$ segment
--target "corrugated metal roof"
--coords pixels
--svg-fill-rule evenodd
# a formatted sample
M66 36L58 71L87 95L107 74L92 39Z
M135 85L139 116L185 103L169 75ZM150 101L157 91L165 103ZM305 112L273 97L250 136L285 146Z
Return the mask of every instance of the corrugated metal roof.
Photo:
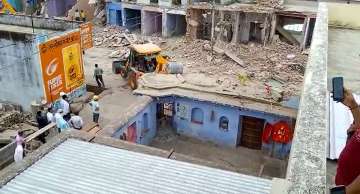
M151 193L162 194L160 193L209 194L214 193L218 194L229 193L239 194L248 193L252 194L263 193L269 193L271 188L271 181L259 178L222 170L154 156L81 141L70 139L63 143L5 185L0 191L1 194L9 193L13 194L18 193L94 193L138 193L142 194Z

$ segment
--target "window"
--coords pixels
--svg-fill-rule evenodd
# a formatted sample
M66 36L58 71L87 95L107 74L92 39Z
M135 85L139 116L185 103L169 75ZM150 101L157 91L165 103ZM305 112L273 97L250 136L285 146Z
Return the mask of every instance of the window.
M219 125L219 129L223 131L228 131L228 129L229 121L227 117L223 116L221 118L220 116Z
M191 122L199 124L203 124L204 115L203 111L199 108L193 108L191 114Z

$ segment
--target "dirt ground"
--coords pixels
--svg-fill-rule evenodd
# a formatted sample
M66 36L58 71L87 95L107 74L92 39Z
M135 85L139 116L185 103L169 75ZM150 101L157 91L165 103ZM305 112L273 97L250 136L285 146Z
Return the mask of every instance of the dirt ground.
M281 178L285 177L287 161L268 157L262 151L249 149L243 147L231 148L221 147L210 142L206 142L196 139L184 136L177 135L174 131L170 129L162 128L157 131L157 135L151 143L150 146L166 150L174 149L175 152L215 163L220 166L220 168L236 172L254 176L259 176L266 178L276 177ZM262 171L262 165L264 166Z
M94 64L98 64L104 71L103 77L106 88L106 90L101 93L99 102L100 104L100 116L99 123L101 128L111 121L115 120L118 115L124 113L126 107L127 107L133 103L138 103L138 99L133 95L131 90L128 86L126 81L121 78L121 76L112 72L112 62L114 59L107 57L114 50L107 48L99 48L95 47L86 51L84 58L85 78L87 84L93 85L97 85L95 79L93 78ZM92 114L89 106L85 105L83 110L79 114L83 117L85 123L88 123L92 121Z

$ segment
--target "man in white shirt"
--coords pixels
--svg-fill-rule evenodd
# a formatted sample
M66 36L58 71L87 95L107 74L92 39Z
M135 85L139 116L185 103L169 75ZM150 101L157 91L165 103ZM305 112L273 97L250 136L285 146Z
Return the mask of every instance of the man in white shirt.
M75 112L75 116L74 114L69 121L70 126L74 128L74 129L81 130L84 124L83 120L82 119L79 115L79 112Z
M52 112L52 108L50 107L46 110L48 110L46 114L48 123L55 123L55 118L53 113Z
M100 110L99 103L98 104L99 97L95 95L93 98L93 99L89 104L91 107L93 114L93 122L98 123Z
M70 112L70 105L67 100L67 96L64 92L60 92L60 96L61 98L60 102L61 108L63 111L63 116L64 114L63 118L67 121L69 121L71 117Z

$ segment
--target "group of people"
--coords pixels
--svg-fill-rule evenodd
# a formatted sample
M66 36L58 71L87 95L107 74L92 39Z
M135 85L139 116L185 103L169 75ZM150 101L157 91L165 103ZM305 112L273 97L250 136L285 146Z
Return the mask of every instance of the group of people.
M79 21L86 22L87 18L86 20L86 14L84 10L80 10L80 13L78 9L76 9L75 12L74 16L76 21Z

